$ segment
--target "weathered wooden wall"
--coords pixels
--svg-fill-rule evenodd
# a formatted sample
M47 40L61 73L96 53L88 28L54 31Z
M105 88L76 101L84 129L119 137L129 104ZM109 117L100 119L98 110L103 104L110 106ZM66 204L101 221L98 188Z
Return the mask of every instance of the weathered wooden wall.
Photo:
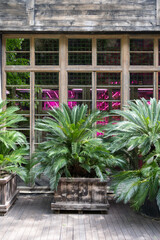
M61 31L59 32L68 31L78 32L85 31L89 32L120 31L160 31L160 0L6 0L0 0L0 31Z

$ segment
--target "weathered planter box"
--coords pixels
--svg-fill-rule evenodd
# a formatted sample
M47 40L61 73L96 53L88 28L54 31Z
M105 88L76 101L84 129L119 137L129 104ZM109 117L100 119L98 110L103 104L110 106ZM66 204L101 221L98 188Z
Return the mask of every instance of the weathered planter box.
M16 199L18 193L17 186L16 175L14 174L12 174L4 178L1 178L0 181L0 215L4 215L9 209L12 205Z
M107 181L102 182L97 178L61 178L56 192L54 194L53 201L51 204L51 210L69 210L88 211L103 211L107 212L109 205L107 197Z

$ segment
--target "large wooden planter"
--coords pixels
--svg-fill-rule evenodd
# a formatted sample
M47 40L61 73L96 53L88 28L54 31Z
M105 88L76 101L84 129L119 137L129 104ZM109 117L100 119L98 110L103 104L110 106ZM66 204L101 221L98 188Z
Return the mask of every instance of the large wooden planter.
M61 178L56 192L54 194L53 201L51 204L51 209L54 210L70 210L89 211L103 211L107 212L109 205L107 197L107 181L103 182L102 182L97 178Z
M17 186L16 175L14 174L12 174L4 178L1 178L0 181L0 215L4 215L9 209L12 205L16 199L18 193Z

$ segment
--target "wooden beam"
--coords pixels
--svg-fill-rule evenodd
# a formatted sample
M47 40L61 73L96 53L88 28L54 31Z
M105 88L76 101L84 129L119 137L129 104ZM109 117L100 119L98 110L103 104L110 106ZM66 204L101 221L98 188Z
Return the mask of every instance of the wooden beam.
M121 63L123 71L122 72L121 92L121 100L122 106L125 105L127 105L128 100L130 99L130 94L129 89L130 85L129 78L130 80L129 71L130 58L129 49L129 39L128 35L126 35L122 38L121 43Z

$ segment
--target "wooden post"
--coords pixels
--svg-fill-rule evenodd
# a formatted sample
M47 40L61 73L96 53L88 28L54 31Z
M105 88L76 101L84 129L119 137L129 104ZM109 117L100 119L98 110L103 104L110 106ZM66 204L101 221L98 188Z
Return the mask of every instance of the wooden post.
M129 37L126 35L122 37L121 44L121 57L122 73L121 90L121 100L122 106L127 105L127 103L130 98L130 90L129 92L130 87L130 83L129 68L130 63L129 46Z
M97 107L97 103L96 105L97 99L97 75L96 71L93 71L92 74L92 110L95 110ZM97 50L96 41L97 41L95 37L93 37L92 42L92 63L93 69L95 69L97 64Z
M66 61L68 61L67 54L67 38L64 36L63 35L60 39L59 47L60 45L59 51L59 55L60 71L59 88L59 103L65 103L67 104L68 95L68 91L67 86L68 86L66 66Z
M30 72L30 158L34 151L35 137L34 129L35 127L35 100L34 102L35 94L34 88L35 82L35 74L34 72ZM30 40L30 63L31 67L34 67L35 65L35 54L34 43L34 39L33 36Z
M6 74L5 70L6 60L6 53L5 55L6 47L6 40L4 36L2 38L2 80L1 84L2 88L1 94L2 92L2 99L5 100L6 100Z
M2 36L0 33L0 101L2 98Z
M158 41L159 41L158 38L155 38L154 41L154 65L157 70L159 63L159 48L158 44L159 46ZM159 93L158 88L158 72L154 72L153 85L153 97L157 99L158 102L158 97L159 99L158 94L159 96L158 91Z

